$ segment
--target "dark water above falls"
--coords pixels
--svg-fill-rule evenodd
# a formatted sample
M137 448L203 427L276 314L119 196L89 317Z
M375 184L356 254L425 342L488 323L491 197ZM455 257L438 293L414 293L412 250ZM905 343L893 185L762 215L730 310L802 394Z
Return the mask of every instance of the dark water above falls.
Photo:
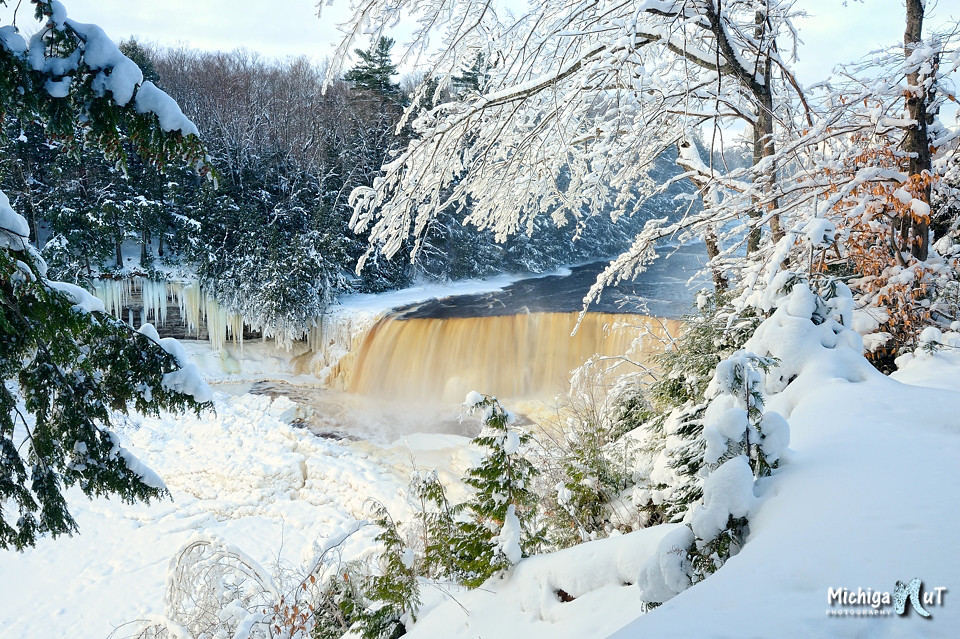
M503 316L534 313L571 313L581 311L584 297L609 262L598 261L571 268L568 274L533 277L518 281L499 291L480 294L455 295L398 308L391 315L396 319L442 319ZM707 283L706 279L691 280L706 262L705 248L701 243L661 251L662 255L634 280L604 290L599 301L588 307L590 312L637 314L665 318L679 318L691 310L695 291Z

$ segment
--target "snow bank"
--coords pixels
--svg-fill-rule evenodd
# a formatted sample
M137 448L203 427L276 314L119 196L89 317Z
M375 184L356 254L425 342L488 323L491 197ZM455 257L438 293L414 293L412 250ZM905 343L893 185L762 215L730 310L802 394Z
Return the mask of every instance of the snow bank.
M0 553L2 584L16 584L17 588L3 588L4 604L0 609L0 636L48 637L61 636L67 627L75 638L104 639L122 622L163 616L168 563L190 540L216 538L242 552L281 582L310 564L326 548L339 543L345 560L367 557L374 549L375 527L357 528L368 515L366 499L379 498L400 520L409 521L410 508L402 494L407 484L412 459L422 458L440 467L445 477L453 476L454 468L471 462L456 450L466 451L466 440L446 436L392 449L320 439L290 423L298 413L290 399L248 395L233 397L216 394L214 414L130 418L118 428L118 454L134 456L142 465L136 469L146 480L165 483L174 500L127 506L118 500L87 500L78 489L68 490L67 499L81 529L73 538L41 539L37 547L21 553Z
M705 482L705 506L694 512L691 524L714 531L731 514L750 513L750 531L744 547L716 573L623 628L615 637L658 636L700 636L723 637L768 636L786 631L793 636L840 637L952 636L960 625L960 606L933 607L931 622L914 614L901 617L887 606L887 616L871 615L875 608L844 605L828 599L830 590L894 592L897 582L920 578L929 592L940 586L950 588L960 570L960 554L940 551L943 532L960 527L960 500L952 488L960 479L960 470L953 462L960 450L960 352L924 349L900 361L904 368L892 380L876 372L860 355L858 335L837 320L845 305L821 309L797 289L778 301L777 309L745 347L780 360L767 391L782 391L768 399L767 406L790 418L791 450L780 450L783 464L772 477L759 481L760 501L747 492L748 468L731 469L724 481L723 504L711 499L711 484L722 467ZM949 337L928 330L925 336L930 342L949 341ZM647 578L650 585L668 588L668 580ZM902 383L938 385L943 391ZM811 323L810 315L821 318L821 324Z
M639 614L639 592L634 584L641 565L657 548L663 538L680 527L676 525L666 525L587 543L554 553L522 559L503 579L495 577L476 590L444 592L424 588L424 606L417 622L407 636L411 639L432 638L518 637L559 639L606 636Z
M960 605L933 606L930 621L912 613L906 616L837 618L827 613L845 608L828 604L828 588L842 588L894 592L895 582L921 578L928 592L938 586L953 587L960 572L960 554L943 550L945 532L960 528L960 499L953 488L960 482L960 469L952 462L960 453L960 393L910 386L879 376L857 384L836 378L805 386L806 394L795 406L791 416L792 441L787 464L763 484L767 496L751 516L751 532L743 549L715 574L622 629L615 637L665 636L755 637L783 634L816 637L952 637L960 624ZM960 387L960 358L935 363L942 373L949 364L954 387ZM904 377L920 380L924 366L919 364Z

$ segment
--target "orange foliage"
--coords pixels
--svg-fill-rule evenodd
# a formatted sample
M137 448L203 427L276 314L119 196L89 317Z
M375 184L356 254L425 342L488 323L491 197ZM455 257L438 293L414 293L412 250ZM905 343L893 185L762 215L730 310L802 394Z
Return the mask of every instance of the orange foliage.
M886 309L889 318L880 329L893 335L895 348L911 342L931 316L925 302L933 269L910 255L910 246L920 238L910 236L911 222L929 222L929 215L915 210L911 205L911 199L920 197L935 179L927 174L909 176L905 182L890 181L866 181L858 184L832 207L838 229L846 238L846 254L842 259L858 278L850 283L857 297L871 306ZM868 167L886 168L899 172L904 172L906 159L889 144L877 145L865 139L854 137L853 142L858 151L844 161L839 170L824 169L822 173L833 185L827 191L832 195L839 191L838 185L849 184L860 169ZM905 203L898 195L900 189L911 196Z

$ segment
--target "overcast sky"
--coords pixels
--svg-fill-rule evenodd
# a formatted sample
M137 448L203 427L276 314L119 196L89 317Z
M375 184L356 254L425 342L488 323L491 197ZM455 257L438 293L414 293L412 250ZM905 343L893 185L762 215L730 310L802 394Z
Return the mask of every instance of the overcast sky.
M69 16L79 21L97 23L116 41L134 35L142 40L170 45L180 43L208 50L230 50L241 47L273 57L306 55L319 61L328 56L338 38L336 24L345 20L348 2L335 0L332 7L324 6L322 19L317 17L316 0L64 0ZM801 83L808 85L823 79L835 64L856 59L875 48L901 40L904 28L903 0L869 0L863 2L836 0L797 0L796 6L807 11L811 17L798 21L803 43L796 69ZM960 19L960 6L952 0L929 0L926 26L942 23L951 18ZM32 23L32 4L22 3L20 23L26 25ZM401 43L410 33L401 26L395 36Z

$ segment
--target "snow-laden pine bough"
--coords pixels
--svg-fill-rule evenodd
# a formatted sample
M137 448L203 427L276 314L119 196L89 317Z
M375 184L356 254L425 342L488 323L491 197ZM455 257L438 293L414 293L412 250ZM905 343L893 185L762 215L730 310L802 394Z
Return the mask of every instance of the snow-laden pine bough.
M0 193L0 418L0 501L5 505L0 517L0 548L22 549L34 545L40 535L70 534L78 530L61 491L76 484L90 497L114 493L126 501L147 500L168 494L161 480L121 447L109 427L117 412L155 413L161 409L199 411L207 406L212 394L179 345L139 332L106 315L102 303L77 286L47 279L47 266L32 244L37 230L11 207L7 194ZM123 55L98 27L70 20L60 1L35 1L39 30L26 41L14 25L0 26L0 110L24 121L43 121L48 137L72 139L78 135L125 168L125 143L155 165L172 159L196 166L201 173L209 172L196 129L171 98L144 79L137 65Z

